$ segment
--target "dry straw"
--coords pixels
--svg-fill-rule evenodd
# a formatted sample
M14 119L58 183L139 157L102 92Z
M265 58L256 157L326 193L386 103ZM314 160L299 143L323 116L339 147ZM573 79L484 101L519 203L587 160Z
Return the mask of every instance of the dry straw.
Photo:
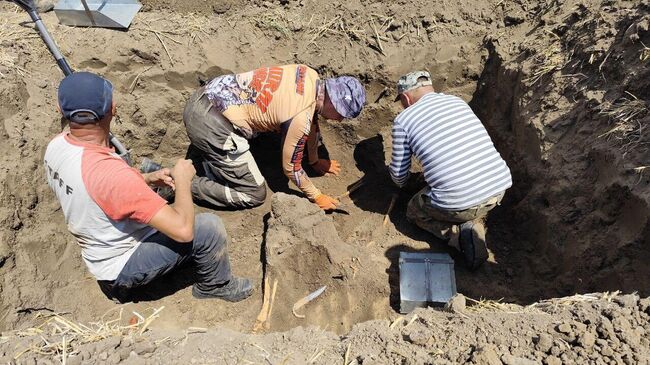
M491 300L482 298L478 300L467 297L465 299L473 305L467 306L467 310L474 312L491 311L495 311L513 314L519 313L523 313L527 311L527 307L522 307L514 304L508 303L503 302L503 298L496 300Z
M650 143L647 139L647 133L642 119L648 114L648 108L645 101L626 91L627 96L620 98L613 102L605 102L599 108L599 114L607 117L609 121L613 124L613 127L606 132L598 136L598 138L614 138L621 143L621 149L626 153L641 145L648 145Z
M542 52L536 55L533 61L533 71L529 77L525 81L533 83L536 83L546 75L552 74L553 72L561 70L568 61L561 51L560 47L558 45L554 45L547 48Z
M388 32L395 22L394 17L378 14L350 15L335 15L331 17L313 15L306 23L296 16L290 16L284 9L275 9L258 14L252 22L255 26L264 31L274 31L285 37L289 37L292 32L304 31L307 46L318 46L319 40L333 36L344 39L351 47L355 42L369 46L380 54L385 55L385 42L389 42ZM405 36L406 32L399 37L392 37L398 41Z
M276 10L265 12L260 14L255 18L254 23L259 29L278 32L284 37L288 37L293 29L301 28L297 19L288 17L287 12Z
M557 298L545 300L529 305L528 308L536 308L544 311L555 310L559 308L567 307L571 306L572 307L579 303L590 302L601 300L610 302L620 294L620 291L615 291L613 292L581 294L574 294L576 295L561 298Z
M639 57L642 62L644 62L650 60L650 48L646 46L642 41L641 43L643 48L642 49L640 52L640 56Z
M179 45L185 44L179 39L187 39L187 46L203 39L203 37L209 35L209 31L213 29L213 25L208 17L192 14L186 14L182 15L172 15L165 17L164 30L157 26L161 18L143 19L134 24L130 29L136 31L147 32L153 34L162 46L169 59L173 67L175 62L167 42L170 42Z
M55 313L45 315L37 314L35 319L43 318L46 320L38 326L14 332L14 337L21 338L34 338L29 345L14 354L14 359L18 360L24 355L29 353L60 358L61 363L65 364L68 356L78 354L78 346L89 343L97 342L112 337L140 336L146 331L155 319L159 317L164 307L147 309L150 314L144 316L134 310L133 314L137 319L135 323L124 324L123 308L119 307L108 311L95 322L84 324L67 319L63 315Z
M17 24L23 19L16 16L10 16L0 22L0 77L4 78L9 74L15 73L21 76L29 75L28 71L18 64L18 54L17 49L22 48L29 52L33 50L30 40L40 38L31 29L22 27Z

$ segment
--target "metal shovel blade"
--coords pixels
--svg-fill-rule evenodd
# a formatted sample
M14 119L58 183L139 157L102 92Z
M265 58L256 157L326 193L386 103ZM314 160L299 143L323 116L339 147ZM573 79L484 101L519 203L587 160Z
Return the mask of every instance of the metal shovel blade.
M420 253L400 252L399 263L400 287L400 313L408 313L417 307L424 307L428 305L441 306L447 303L456 292L456 286L453 260L447 253Z
M59 0L54 10L61 24L72 26L89 27L97 27L127 29L135 16L142 6L139 1L135 0Z

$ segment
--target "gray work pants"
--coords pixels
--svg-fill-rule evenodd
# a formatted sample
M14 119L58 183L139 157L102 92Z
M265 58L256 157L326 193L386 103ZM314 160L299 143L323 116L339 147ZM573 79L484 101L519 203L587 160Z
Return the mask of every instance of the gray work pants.
M192 183L192 194L194 199L221 208L248 208L260 205L266 200L266 184L250 151L247 139L240 135L229 120L217 111L204 93L204 88L199 88L189 99L184 110L183 118L191 145L189 149L187 158L192 160L197 171L197 176Z
M186 265L192 263L196 266L196 279L195 288L198 292L208 294L230 280L232 276L227 248L228 242L227 232L220 218L213 214L204 213L195 216L194 233L194 240L189 243L179 243L159 232L149 237L141 243L129 259L115 281L98 281L101 289L108 297L122 303L130 301L135 291L140 287L147 284L160 277Z

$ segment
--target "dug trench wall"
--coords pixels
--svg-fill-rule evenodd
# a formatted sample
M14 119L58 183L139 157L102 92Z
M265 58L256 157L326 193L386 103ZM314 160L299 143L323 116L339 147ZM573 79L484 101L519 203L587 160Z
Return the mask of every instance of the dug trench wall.
M512 256L513 269L542 295L555 296L576 292L611 290L638 291L646 295L650 292L649 272L646 264L650 258L650 177L645 169L650 161L648 123L650 119L647 103L650 89L648 60L642 57L643 44L650 40L648 4L584 2L567 3L560 8L549 7L537 14L523 27L487 39L488 58L471 105L484 122L514 172L515 182L503 209L493 218L502 240L518 245L518 250L502 251L498 245L494 246L495 256ZM527 34L522 41L515 41L518 32Z

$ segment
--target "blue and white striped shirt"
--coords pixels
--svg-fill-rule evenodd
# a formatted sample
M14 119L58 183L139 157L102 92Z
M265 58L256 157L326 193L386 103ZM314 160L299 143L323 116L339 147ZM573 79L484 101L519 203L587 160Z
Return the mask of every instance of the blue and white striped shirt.
M390 166L391 177L397 185L403 186L409 177L412 154L418 159L422 166L425 179L430 188L431 204L444 210L457 211L475 206L504 191L512 185L510 170L495 148L490 137L481 122L468 105L461 99L455 96L431 92L403 111L395 119L392 130L392 160Z

